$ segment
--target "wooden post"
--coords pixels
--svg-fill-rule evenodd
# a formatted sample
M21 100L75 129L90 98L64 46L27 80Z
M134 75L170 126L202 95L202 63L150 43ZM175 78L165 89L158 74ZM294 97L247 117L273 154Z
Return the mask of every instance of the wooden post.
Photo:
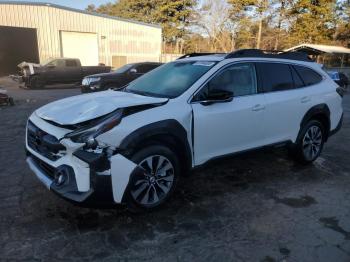
M261 17L259 24L259 29L258 33L257 42L256 48L259 49L260 49L261 44L261 40L262 30L263 19Z

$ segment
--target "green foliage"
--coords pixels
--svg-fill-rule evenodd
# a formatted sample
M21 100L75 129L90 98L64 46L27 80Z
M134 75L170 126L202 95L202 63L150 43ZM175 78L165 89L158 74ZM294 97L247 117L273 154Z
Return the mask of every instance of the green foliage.
M335 12L336 4L335 0L331 1L327 0L300 0L295 2L290 10L290 16L294 17L294 20L289 31L290 35L290 44L299 44L303 42L314 43L329 43L332 41L332 37L336 29L335 27L336 21Z
M185 52L218 52L241 48L253 48L258 45L263 49L283 49L300 43L333 44L350 45L350 5L348 0L119 0L117 1L96 7L92 5L88 6L87 10L149 23L161 24L163 31L163 35L167 50L181 50L179 44L185 48Z
M179 38L184 37L193 8L196 4L196 0L175 0L171 1L163 0L119 0L119 1L100 6L93 11L110 15L139 21L149 23L161 24L165 41L170 42L174 42Z

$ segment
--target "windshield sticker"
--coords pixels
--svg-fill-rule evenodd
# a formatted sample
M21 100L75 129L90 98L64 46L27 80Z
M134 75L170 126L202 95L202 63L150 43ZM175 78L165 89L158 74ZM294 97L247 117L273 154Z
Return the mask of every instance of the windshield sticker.
M205 66L209 67L215 64L216 63L212 62L200 61L202 62L197 62L192 65L201 66Z

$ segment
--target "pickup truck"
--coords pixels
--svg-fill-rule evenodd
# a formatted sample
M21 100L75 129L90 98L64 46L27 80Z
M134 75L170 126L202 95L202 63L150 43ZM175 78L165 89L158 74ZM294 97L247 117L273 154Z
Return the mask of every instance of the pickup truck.
M24 83L27 88L41 88L47 85L56 84L80 84L83 78L89 75L101 73L107 73L111 71L111 67L105 66L82 66L79 59L67 58L58 58L56 59L51 59L44 63L42 65L24 62L23 62L17 66L20 68L20 78Z

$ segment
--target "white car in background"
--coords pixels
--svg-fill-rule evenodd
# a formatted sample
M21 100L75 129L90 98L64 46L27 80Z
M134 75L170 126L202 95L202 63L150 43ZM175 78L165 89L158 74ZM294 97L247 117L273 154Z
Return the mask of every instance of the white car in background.
M297 160L303 163L311 163L319 156L326 140L340 128L342 121L342 91L321 67L300 53L267 54L259 50L241 50L228 54L191 54L162 66L135 80L122 91L109 91L72 97L51 103L35 111L28 120L26 139L27 162L38 178L50 189L64 198L80 203L92 201L125 203L130 207L142 210L148 210L158 207L172 195L179 178L189 170L216 158L273 145L287 145Z

